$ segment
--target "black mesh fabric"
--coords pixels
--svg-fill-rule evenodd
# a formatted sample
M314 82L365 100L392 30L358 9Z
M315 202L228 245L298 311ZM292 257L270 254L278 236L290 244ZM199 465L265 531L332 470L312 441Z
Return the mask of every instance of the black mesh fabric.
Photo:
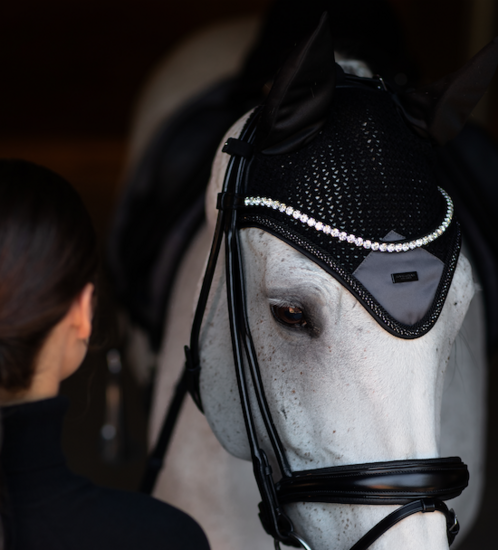
M365 86L341 87L335 90L331 113L324 127L311 143L297 151L281 155L254 154L246 179L245 197L265 197L282 202L315 219L347 233L373 241L381 241L392 230L408 240L414 240L429 234L441 224L447 211L447 203L438 188L431 144L417 135L407 126L390 93L384 90L379 81L378 87ZM329 257L329 270L343 282L364 302L376 302L354 277L353 272L372 251L334 238L279 211L263 206L250 206L244 212L243 225L257 226L276 234L297 248L308 248L307 256L323 256ZM459 249L458 224L453 221L444 234L423 248L445 263L442 280L432 308L417 326L409 328L391 318L391 332L412 338L427 332L439 315L453 274Z

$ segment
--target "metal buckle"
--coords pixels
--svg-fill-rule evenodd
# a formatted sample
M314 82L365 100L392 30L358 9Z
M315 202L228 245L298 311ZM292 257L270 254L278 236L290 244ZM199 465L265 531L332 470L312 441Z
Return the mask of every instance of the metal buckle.
M294 533L290 533L288 536L296 541L300 546L302 548L305 550L312 550L310 546L300 537ZM278 540L274 539L275 550L281 550L280 543Z
M454 537L459 533L460 527L457 516L454 510L455 509L450 509L450 513L452 514L453 518L453 524L447 529L449 533L451 533Z

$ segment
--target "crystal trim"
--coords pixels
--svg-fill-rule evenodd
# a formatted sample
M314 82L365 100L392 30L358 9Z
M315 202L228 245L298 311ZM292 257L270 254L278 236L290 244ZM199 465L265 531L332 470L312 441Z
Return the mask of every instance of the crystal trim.
M452 220L454 211L453 203L447 192L440 187L437 187L445 199L447 204L447 211L444 220L437 229L425 236L415 240L409 241L397 241L388 243L375 241L353 235L339 229L330 226L321 221L316 220L290 206L266 197L245 197L244 202L245 206L249 207L254 206L262 206L277 209L281 212L314 229L341 241L346 241L351 244L360 248L370 249L374 251L393 253L397 253L406 252L423 246L432 242L443 234L449 226Z

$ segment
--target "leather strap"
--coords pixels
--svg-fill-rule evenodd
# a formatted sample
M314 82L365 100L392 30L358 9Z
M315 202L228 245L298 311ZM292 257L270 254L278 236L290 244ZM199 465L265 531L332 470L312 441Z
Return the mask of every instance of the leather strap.
M171 402L164 422L162 426L161 431L154 447L148 458L142 479L140 489L141 493L152 494L157 478L164 465L164 459L183 401L188 389L188 371L184 369L175 389L175 393Z
M387 516L366 533L350 550L366 550L387 531L397 523L410 516L416 513L428 513L438 511L445 514L447 538L450 547L459 531L460 527L454 511L449 509L443 502L437 500L425 499L408 503ZM300 537L293 533L290 538L295 542L297 546L306 550L311 550L311 547ZM275 546L276 550L280 550L280 546L279 542L275 540Z
M361 538L350 550L366 550L379 538L388 530L397 523L413 514L420 512L425 513L438 511L444 514L446 518L448 542L450 546L459 531L459 523L453 510L449 510L445 504L439 500L425 499L411 502L394 511L378 523Z
M467 467L458 457L431 459L392 461L343 466L294 472L291 477L284 477L277 483L277 495L281 503L298 502L319 502L378 505L397 504L407 504L415 499L432 498L446 500L457 497L468 485L469 475Z

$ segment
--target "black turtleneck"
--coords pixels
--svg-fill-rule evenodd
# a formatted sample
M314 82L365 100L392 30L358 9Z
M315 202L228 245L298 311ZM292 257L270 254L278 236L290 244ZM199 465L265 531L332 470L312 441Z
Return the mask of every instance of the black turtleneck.
M45 400L1 408L3 425L0 455L3 479L0 497L9 550L199 550L210 549L205 535L193 519L175 508L146 495L98 487L71 472L67 467L60 443L63 417L67 407L67 401L63 396Z

